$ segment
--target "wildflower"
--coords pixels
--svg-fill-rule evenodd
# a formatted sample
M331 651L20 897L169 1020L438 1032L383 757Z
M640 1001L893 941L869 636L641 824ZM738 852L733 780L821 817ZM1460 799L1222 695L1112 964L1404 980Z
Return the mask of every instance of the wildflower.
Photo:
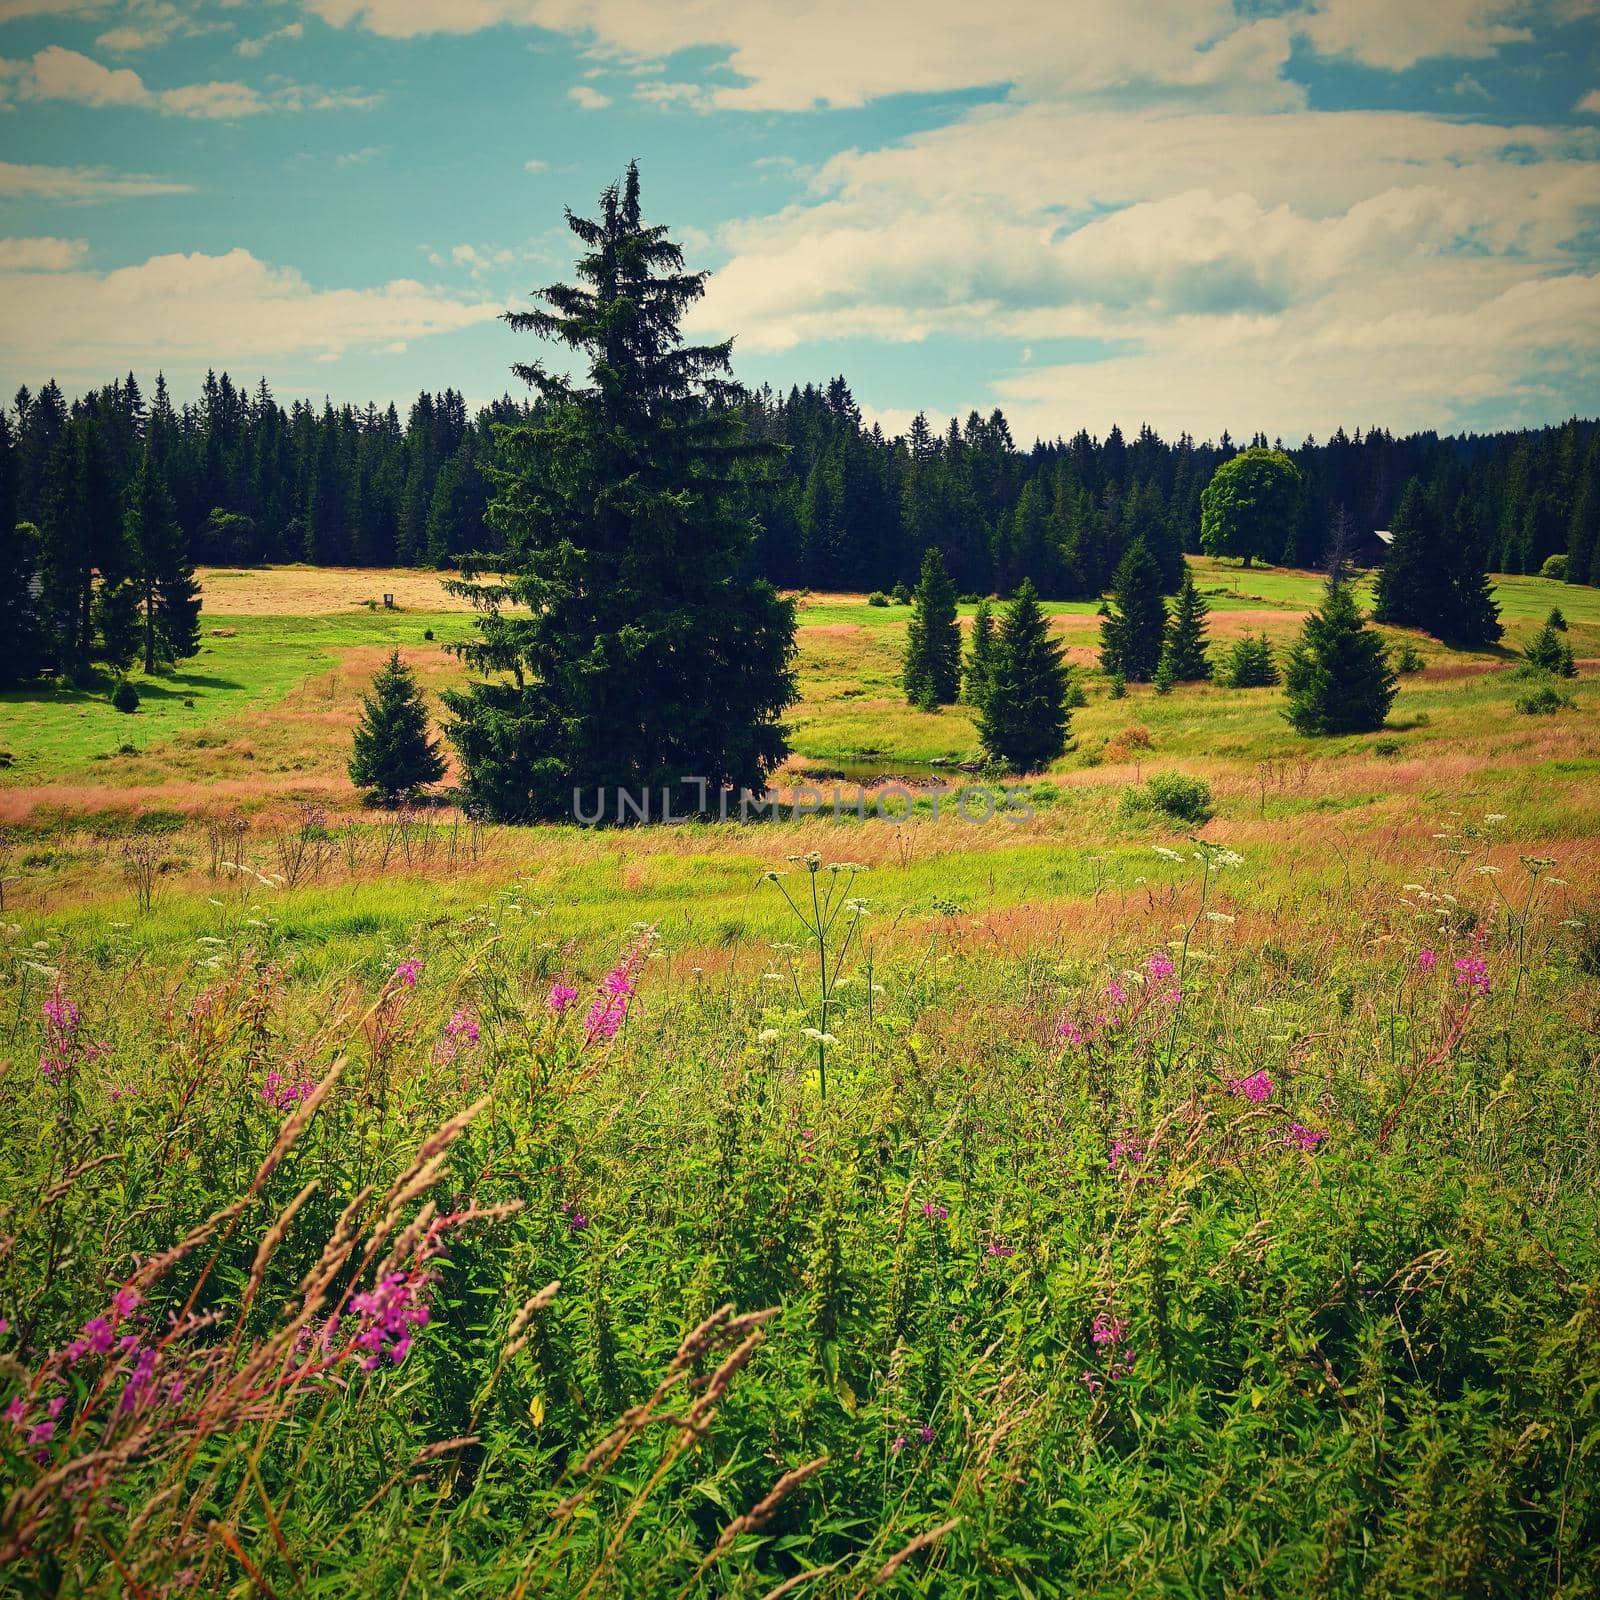
M945 1220L948 1215L947 1209L942 1205L932 1200L925 1202L922 1208L925 1217L934 1220Z
M917 1430L920 1439L925 1446L933 1443L935 1436L935 1430L930 1426L924 1423Z
M567 1011L578 998L578 990L570 985L558 982L551 987L547 999L547 1005L550 1011L559 1016Z
M433 1279L432 1272L393 1271L387 1274L373 1289L350 1297L350 1309L365 1323L354 1339L355 1346L366 1352L361 1364L367 1372L376 1369L385 1353L394 1365L400 1364L409 1352L415 1331L427 1325L430 1314L424 1296Z
M1485 995L1490 992L1490 981L1486 962L1480 955L1475 954L1455 960L1456 985L1474 994Z
M1158 950L1151 953L1146 964L1148 973L1152 979L1159 982L1173 976L1175 968L1170 956L1166 950Z
M74 1002L64 994L58 978L52 993L41 1009L46 1026L46 1048L39 1057L40 1072L47 1082L55 1083L65 1079L72 1069L88 1058L77 1041L81 1013Z
M269 1069L264 1076L260 1097L263 1103L276 1110L285 1110L308 1099L315 1087L315 1083L308 1079L291 1080L283 1073L276 1069Z
M897 1436L890 1444L891 1453L897 1455L902 1451L905 1446L907 1441L903 1434Z
M1012 1256L1015 1252L1015 1247L1001 1239L993 1239L986 1248L986 1256L1003 1258Z
M1241 1096L1257 1104L1265 1102L1273 1096L1276 1086L1268 1073L1264 1070L1260 1070L1247 1077L1228 1080L1227 1086L1231 1094Z
M1418 970L1424 973L1430 973L1435 969L1437 962L1436 953L1430 948L1425 948L1419 952L1416 962Z
M19 1396L10 1401L2 1413L6 1421L15 1427L20 1425L26 1414L26 1402Z
M480 1036L479 1026L475 1018L468 1013L457 1010L452 1015L445 1028L446 1036L466 1044L478 1044Z
M778 1029L767 1028L760 1031L757 1041L760 1045L769 1047L778 1044L782 1038Z
M120 1407L123 1412L131 1412L149 1395L153 1387L157 1353L153 1347L137 1345L133 1368L122 1393Z
M1296 1147L1306 1153L1313 1153L1328 1136L1326 1130L1311 1130L1296 1122L1292 1122L1283 1136L1284 1143Z
M1091 1326L1091 1338L1097 1347L1120 1344L1126 1339L1128 1328L1127 1323L1111 1317L1107 1312L1099 1312L1095 1317Z
M1166 860L1173 862L1180 862L1184 859L1181 853L1164 846L1153 846L1154 852Z
M1073 1045L1081 1045L1084 1041L1084 1035L1074 1022L1064 1019L1057 1024L1056 1035Z
M1127 1140L1117 1138L1113 1142L1107 1169L1112 1174L1143 1162L1145 1155L1145 1143L1143 1139L1135 1137Z
M1106 992L1107 998L1115 1005L1123 1005L1127 999L1127 993L1114 978L1107 985Z
M423 968L423 962L418 959L410 959L399 962L392 977L404 987L415 988L419 976Z

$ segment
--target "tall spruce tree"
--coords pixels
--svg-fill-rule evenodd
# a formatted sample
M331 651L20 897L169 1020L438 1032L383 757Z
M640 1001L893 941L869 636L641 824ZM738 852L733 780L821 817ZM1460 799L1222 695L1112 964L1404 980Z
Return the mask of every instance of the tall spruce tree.
M1109 607L1102 607L1100 663L1105 671L1133 682L1147 682L1154 676L1160 661L1168 616L1161 591L1161 571L1142 539L1136 539L1123 555L1113 578Z
M920 578L912 597L913 612L907 626L903 680L908 701L926 711L956 701L960 687L961 637L957 613L956 591L937 548L930 547L924 555Z
M1393 626L1410 626L1438 634L1446 614L1445 564L1436 509L1419 479L1413 475L1407 482L1399 503L1390 520L1391 542L1374 585L1373 619Z
M200 647L199 618L201 606L200 594L164 475L151 450L146 450L129 486L124 524L125 542L136 588L145 672L154 672L157 659L180 660L197 654Z
M1329 576L1321 609L1308 618L1300 638L1289 654L1284 674L1288 705L1285 715L1298 732L1309 737L1374 731L1382 726L1397 691L1398 678L1389 662L1384 641L1360 613L1347 572L1337 563Z
M1498 642L1504 631L1490 578L1480 561L1473 535L1471 509L1464 495L1455 505L1452 536L1442 554L1444 601L1437 636L1458 648L1485 648Z
M1272 687L1278 685L1281 679L1269 638L1265 633L1258 636L1245 636L1236 643L1227 660L1224 681L1231 688Z
M364 698L362 720L356 729L348 772L357 788L379 792L388 802L438 780L446 770L438 744L430 736L428 710L414 676L395 649L374 680L371 693Z
M976 608L971 640L963 672L962 698L980 712L986 703L992 681L996 635L996 627L990 602L984 598Z
M1208 638L1206 621L1210 608L1195 586L1192 573L1186 571L1177 595L1170 623L1165 635L1158 673L1165 672L1171 682L1188 682L1208 680L1212 674L1212 664L1207 652Z
M679 333L682 314L704 293L705 273L685 273L681 251L662 227L643 222L636 165L603 193L599 219L567 216L582 249L576 285L555 284L537 293L540 309L506 314L510 327L552 339L579 353L587 367L587 383L547 371L539 361L514 367L544 402L526 419L498 427L499 459L488 471L498 491L487 517L506 539L493 564L469 556L452 588L479 608L479 636L458 651L483 680L446 696L468 800L502 820L570 815L576 790L675 790L686 778L759 791L787 748L779 717L794 698L794 606L746 571L756 532L743 478L771 446L747 442L728 371L731 343L685 346ZM499 582L478 581L486 569L505 574Z
M1061 645L1049 637L1047 620L1040 608L1031 581L1024 579L1002 617L995 640L989 687L979 716L979 736L987 757L1015 771L1039 771L1064 752L1071 715L1067 706L1069 676Z

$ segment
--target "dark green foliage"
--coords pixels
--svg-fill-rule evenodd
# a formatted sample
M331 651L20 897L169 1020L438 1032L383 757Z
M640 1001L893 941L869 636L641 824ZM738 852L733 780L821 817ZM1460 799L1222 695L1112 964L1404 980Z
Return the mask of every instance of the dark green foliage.
M42 558L42 538L35 524L24 522L0 527L0 635L5 647L0 649L0 686L13 686L37 676L46 662L46 642L41 618L40 577Z
M994 642L987 689L980 707L979 736L987 757L1015 771L1040 771L1064 752L1070 717L1066 704L1069 677L1061 645L1049 636L1048 622L1037 601L1031 582L1024 578L1002 618Z
M374 680L371 693L364 698L363 717L354 734L353 753L347 769L357 788L375 791L389 801L439 780L446 770L437 742L431 738L427 707L414 677L395 650Z
M954 588L938 550L930 547L923 557L920 579L912 599L913 613L907 625L903 677L907 701L925 710L956 701L960 685L961 639Z
M1194 586L1192 574L1185 572L1164 639L1162 657L1157 673L1166 672L1168 683L1203 681L1212 677L1212 666L1207 652L1208 638L1206 621L1210 607Z
M1569 555L1563 552L1548 556L1540 567L1539 576L1556 581L1567 581L1569 569Z
M1155 813L1171 821L1198 826L1210 819L1214 812L1212 790L1203 779L1170 772L1155 773L1139 787L1126 789L1120 803L1121 812L1127 816Z
M1564 633L1568 631L1568 624L1563 614L1559 608L1553 608L1547 618L1547 626Z
M1200 496L1200 541L1207 555L1241 557L1246 567L1256 560L1279 561L1295 531L1303 488L1302 472L1293 460L1280 450L1251 447L1219 466Z
M100 582L95 588L92 612L93 626L101 658L116 672L124 672L138 657L143 630L140 617L140 593L135 581L125 576Z
M1136 541L1123 556L1113 580L1109 607L1102 606L1100 664L1105 671L1136 683L1150 681L1159 664L1168 619L1157 565L1143 541Z
M153 672L158 659L172 661L193 657L200 650L200 593L162 470L152 451L145 452L127 492L123 542L137 592L145 672Z
M890 593L894 605L909 605L911 601L911 592L903 582L896 582Z
M889 597L882 592L876 590L869 593L867 597L867 602L870 607L885 608L889 606Z
M1531 667L1562 677L1573 677L1576 673L1573 652L1570 645L1552 623L1548 621L1524 650L1525 659Z
M1119 700L1125 698L1127 694L1127 678L1120 672L1112 672L1109 677L1108 686L1109 698Z
M1413 477L1407 482L1399 505L1390 520L1391 543L1374 585L1373 619L1388 624L1435 631L1444 612L1442 544L1436 511L1419 478Z
M1543 683L1516 697L1514 704L1518 712L1527 715L1544 715L1553 714L1565 709L1575 709L1576 701L1570 693L1550 683Z
M1228 656L1224 677L1227 686L1233 688L1267 687L1276 686L1281 680L1271 644L1265 633L1259 636L1246 636L1237 642Z
M525 820L571 815L575 791L657 793L690 778L758 792L787 749L779 717L793 699L794 605L746 575L756 532L745 482L772 452L747 438L727 376L730 345L686 346L679 319L704 290L704 274L689 274L665 229L642 220L637 169L630 166L625 181L604 191L599 220L568 217L581 246L577 286L556 284L539 293L542 308L506 316L513 328L555 339L586 363L586 384L557 375L538 362L513 369L535 387L542 403L532 417L501 427L489 520L506 538L503 583L477 582L484 563L468 559L454 589L479 605L479 638L458 652L486 680L446 696L468 799L494 818Z
M975 614L971 639L963 674L962 698L970 705L981 710L986 700L993 672L996 629L992 610L988 600L979 600Z
M117 682L110 697L112 706L121 713L130 714L136 711L140 704L140 696L134 684L124 677Z
M1322 608L1307 620L1300 639L1289 653L1284 675L1289 704L1285 714L1298 733L1308 736L1332 735L1374 731L1382 726L1397 691L1397 678L1389 662L1384 641L1360 613L1348 578L1337 569L1329 577Z
M1410 674L1422 670L1426 663L1424 658L1409 638L1404 638L1400 641L1392 660L1395 671L1401 674Z

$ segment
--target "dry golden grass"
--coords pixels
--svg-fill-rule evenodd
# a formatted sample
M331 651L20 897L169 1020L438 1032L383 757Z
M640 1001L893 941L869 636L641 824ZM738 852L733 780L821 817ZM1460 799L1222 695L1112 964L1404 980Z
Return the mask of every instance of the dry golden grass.
M384 593L393 594L397 610L428 613L471 611L470 604L445 592L439 572L409 569L322 568L289 566L240 569L208 567L197 569L206 616L304 616L341 614L375 601L381 608Z

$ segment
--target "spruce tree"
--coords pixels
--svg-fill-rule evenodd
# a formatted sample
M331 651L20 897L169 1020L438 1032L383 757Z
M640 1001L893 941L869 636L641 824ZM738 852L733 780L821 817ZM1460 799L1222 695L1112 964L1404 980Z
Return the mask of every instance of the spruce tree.
M1237 642L1227 660L1224 680L1227 686L1233 688L1268 687L1277 686L1281 678L1268 637L1264 633L1258 637L1246 636Z
M986 702L990 685L992 680L996 631L992 609L988 600L984 599L979 604L975 613L971 642L966 661L963 679L963 698L968 704L981 711Z
M1435 509L1418 478L1414 476L1408 482L1390 522L1392 540L1374 585L1373 619L1394 626L1416 627L1438 635L1448 611L1443 553Z
M363 718L355 733L348 775L358 788L376 791L389 801L440 779L446 769L437 742L430 737L428 712L416 679L395 650L373 681L372 692L363 699Z
M1024 579L1006 610L996 633L988 691L979 718L979 737L987 757L1015 771L1039 771L1064 752L1070 717L1067 707L1069 676L1061 645L1049 637L1047 620L1040 608L1031 581Z
M1525 659L1531 667L1563 677L1572 677L1577 674L1572 648L1550 620L1539 630L1524 651Z
M1195 586L1192 574L1186 571L1176 599L1175 607L1164 640L1161 662L1158 667L1158 677L1165 673L1167 684L1208 680L1212 674L1212 665L1207 652L1208 641L1206 623L1210 608Z
M1149 682L1159 665L1167 621L1159 568L1142 540L1136 540L1127 549L1114 575L1109 606L1102 607L1100 664L1107 673L1135 682Z
M39 577L42 558L42 541L38 528L30 522L22 522L0 527L0 640L5 641L0 651L0 686L12 687L37 676L44 666L45 644L40 623Z
M506 314L511 328L551 338L579 354L588 379L563 377L537 362L515 366L542 401L526 418L498 426L499 459L486 470L498 492L486 516L506 540L503 554L467 557L452 588L479 608L479 637L458 651L485 680L446 695L468 799L496 818L521 820L570 816L576 791L660 793L689 779L759 791L787 748L779 717L794 698L794 606L747 572L757 530L748 503L750 467L774 455L773 446L745 440L737 392L728 377L731 342L691 347L680 340L680 318L704 292L706 274L684 272L682 253L663 228L642 221L637 167L630 165L623 183L603 192L600 218L567 217L580 244L577 285L555 284L537 293L539 309ZM484 570L506 574L498 583L476 581Z
M961 640L955 591L938 548L930 547L924 555L920 579L912 597L913 613L907 627L904 663L904 687L908 701L926 711L955 701L960 688Z
M1398 678L1389 663L1384 641L1359 612L1348 576L1337 563L1329 576L1322 608L1309 618L1286 663L1287 718L1301 735L1314 736L1368 732L1381 728L1397 691Z
M137 589L145 673L154 672L157 659L178 660L197 655L200 645L199 626L200 594L162 470L147 449L129 486L124 524L125 541Z

